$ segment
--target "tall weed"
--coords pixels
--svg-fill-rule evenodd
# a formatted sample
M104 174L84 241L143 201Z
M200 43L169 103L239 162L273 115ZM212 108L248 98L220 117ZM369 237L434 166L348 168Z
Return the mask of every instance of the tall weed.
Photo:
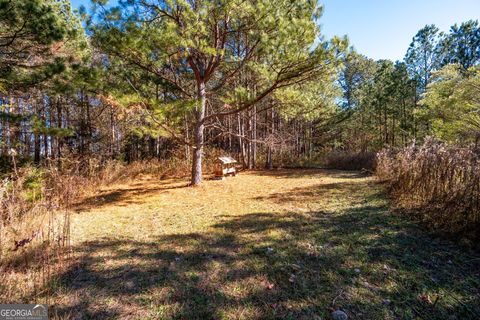
M376 173L379 178L387 183L393 199L398 206L414 213L434 229L454 233L463 233L467 235L477 237L480 233L480 150L473 147L463 148L449 145L429 137L423 145L419 146L413 144L401 150L384 150L378 153Z
M65 158L48 161L44 167L27 166L14 169L10 175L5 175L0 182L0 302L15 302L50 303L57 284L55 277L72 262L70 249L70 208L84 198L96 193L100 187L114 183L131 180L141 175L150 175L159 179L174 177L188 176L191 168L189 159L185 159L180 153L169 159L154 159L138 161L128 164L118 160L105 160L94 158L85 159ZM205 172L209 172L219 151L206 149Z

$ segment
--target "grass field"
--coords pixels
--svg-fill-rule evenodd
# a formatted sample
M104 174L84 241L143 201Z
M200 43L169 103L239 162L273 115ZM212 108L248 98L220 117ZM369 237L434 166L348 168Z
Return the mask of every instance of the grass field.
M251 171L223 181L206 181L202 187L191 188L182 180L159 180L152 177L144 177L130 184L116 185L103 190L99 195L79 203L72 219L72 241L77 263L62 276L57 286L57 316L70 318L175 319L328 319L331 311L338 309L345 311L351 319L480 319L480 255L470 252L447 241L433 237L405 217L390 212L380 186L370 177L353 172L315 170Z

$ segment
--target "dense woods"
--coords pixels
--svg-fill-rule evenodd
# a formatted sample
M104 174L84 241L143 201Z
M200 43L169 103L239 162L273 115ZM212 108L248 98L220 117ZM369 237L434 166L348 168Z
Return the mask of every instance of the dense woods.
M184 158L192 160L192 184L201 183L201 158L204 146L218 148L239 158L245 168L275 167L337 149L353 152L376 152L385 146L403 146L432 135L453 143L467 144L476 141L478 132L477 106L478 96L479 27L477 21L468 21L452 27L449 33L440 33L434 25L428 25L415 35L403 62L374 61L346 47L346 41L341 39L323 40L312 45L320 33L312 19L320 16L322 10L308 2L292 4L265 3L261 10L275 13L276 19L265 18L260 9L244 4L227 3L223 6L160 5L144 1L124 3L123 7L107 8L101 2L96 3L91 14L73 14L68 2L6 1L1 10L16 12L2 20L2 74L1 153L4 173L12 169L12 151L19 163L44 163L48 160L71 158L87 161L91 158L131 161L153 158L165 159L182 150ZM186 29L191 18L202 25L194 30ZM39 10L38 21L27 17L30 10ZM80 16L87 20L85 30L81 27ZM283 22L286 28L274 26Z
M403 62L393 62L385 60L375 61L354 53L349 54L346 59L344 68L340 75L340 81L343 92L342 110L350 111L349 117L340 125L342 138L341 143L345 148L377 151L384 146L404 146L415 140L421 142L428 136L434 136L450 142L465 145L475 141L478 130L475 125L478 114L478 101L479 27L478 21L468 21L452 27L448 34L440 33L434 25L427 25L415 35Z
M377 176L387 187L394 206L417 217L434 229L477 239L480 226L480 178L479 174L480 112L480 26L478 20L460 21L444 33L434 25L427 25L414 35L402 61L374 60L355 50L346 37L325 38L319 25L324 7L311 0L200 1L121 0L113 5L103 0L95 0L85 8L73 10L69 0L0 0L0 259L24 247L41 234L35 226L48 220L48 232L42 233L46 249L33 255L38 262L48 264L55 253L59 261L71 253L62 249L68 245L70 216L68 209L81 199L96 192L100 186L135 178L142 173L154 174L161 179L174 176L189 176L190 185L197 187L212 170L212 161L219 155L232 155L245 170L291 167L324 167L362 171ZM42 282L49 282L49 277L42 268Z
M76 46L72 56L62 66L65 70L22 91L11 88L4 98L2 133L4 139L3 158L9 159L8 150L15 149L21 161L42 161L67 157L133 160L170 156L175 149L184 150L184 157L192 159L192 184L201 183L201 161L204 145L213 146L239 155L245 167L273 166L273 154L294 146L296 155L311 155L314 148L312 136L320 115L332 113L335 96L334 78L345 50L345 40L334 39L313 44L319 33L312 18L320 15L321 9L309 2L292 4L265 2L262 11L248 4L226 3L220 6L211 4L159 6L154 3L140 1L126 4L121 11L117 8L107 9L99 2L87 20L87 30L91 35L87 46ZM57 12L57 19L63 19L66 34L68 25L76 22L69 20L69 8L66 4L63 12ZM84 41L85 34L77 24L74 42ZM63 49L69 41L51 38L52 45ZM299 97L300 91L307 90L306 99ZM189 29L194 20L198 24L195 30ZM275 19L265 13L274 12ZM278 28L278 23L283 23L285 27ZM262 163L256 158L262 155Z

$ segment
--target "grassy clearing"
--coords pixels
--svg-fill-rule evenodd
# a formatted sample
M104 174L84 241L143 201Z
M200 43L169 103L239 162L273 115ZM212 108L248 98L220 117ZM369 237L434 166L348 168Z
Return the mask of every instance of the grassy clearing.
M72 216L72 240L78 263L62 275L56 286L57 316L72 318L189 319L325 319L333 309L342 309L353 319L478 319L480 315L480 255L466 251L448 242L434 238L402 217L391 213L378 185L369 177L350 172L315 170L288 170L283 171L246 173L224 181L208 181L200 188L186 188L187 181L175 180L158 181L147 176L131 184L117 185L104 189L101 194L78 204L77 213Z

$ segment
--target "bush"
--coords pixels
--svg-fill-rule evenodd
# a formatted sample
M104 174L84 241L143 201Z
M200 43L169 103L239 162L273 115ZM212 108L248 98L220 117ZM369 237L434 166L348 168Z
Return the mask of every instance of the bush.
M59 273L61 268L65 268L69 252L67 246L69 239L69 212L58 208L58 202L51 201L52 192L59 192L48 187L48 179L53 179L51 170L32 167L26 167L19 170L14 174L0 181L0 300L11 303L21 301L25 297L31 297L32 303L42 296L48 296L49 291L47 287L51 280L51 275Z
M422 146L413 145L401 150L385 150L377 154L377 164L376 173L379 178L387 183L390 192L395 202L399 207L413 212L432 228L452 233L461 233L472 236L478 236L480 230L480 150L473 148L462 148L448 145L442 142L432 139L428 139Z
M49 162L42 168L30 166L21 167L0 180L0 301L13 302L23 301L27 296L30 302L47 301L56 275L66 269L71 261L69 244L70 226L70 208L84 198L93 194L102 186L117 182L134 179L140 175L150 175L159 179L189 175L191 166L189 161L177 156L167 160L156 159L139 161L128 164L117 160L104 161L93 158L84 161L80 159L66 158ZM205 163L208 169L216 152L208 151L210 155Z
M348 170L364 170L373 172L375 170L376 162L375 153L371 152L363 152L355 153L344 151L338 151L334 150L326 155L324 162L326 167L333 169Z

